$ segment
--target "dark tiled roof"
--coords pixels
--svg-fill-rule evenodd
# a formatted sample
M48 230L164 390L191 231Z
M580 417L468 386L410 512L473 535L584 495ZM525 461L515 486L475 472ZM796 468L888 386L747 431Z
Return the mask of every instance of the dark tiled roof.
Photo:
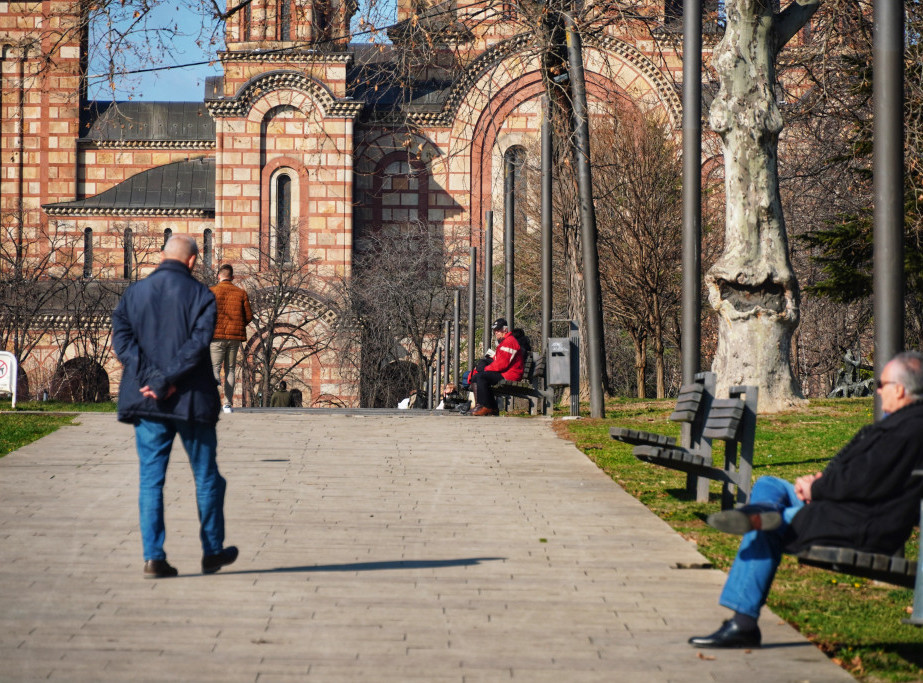
M215 205L215 160L209 156L196 159L185 160L153 168L139 173L100 194L80 200L43 205L44 209L51 215L100 215L107 214L140 215L181 214L214 215Z
M84 110L81 128L82 138L95 141L115 141L138 142L161 141L214 141L216 136L214 122L203 102L114 102L110 103L92 103Z

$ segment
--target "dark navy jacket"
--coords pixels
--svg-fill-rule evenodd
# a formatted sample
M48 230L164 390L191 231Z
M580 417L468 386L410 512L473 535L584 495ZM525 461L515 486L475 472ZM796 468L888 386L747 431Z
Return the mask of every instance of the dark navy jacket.
M791 528L794 538L787 538L786 551L795 553L813 544L855 548L860 550L890 554L901 548L920 518L920 501L923 494L923 478L911 478L914 469L923 469L923 402L916 402L873 424L862 428L850 442L829 462L821 477L811 487L812 501L800 510L792 520Z
M210 360L209 347L214 332L216 316L216 299L207 287L193 278L185 264L171 258L162 262L157 269L146 278L130 286L123 295L113 315L113 348L123 368L118 399L118 417L120 421L134 423L139 418L172 418L201 423L216 424L219 411L219 395ZM172 384L177 391L167 399L156 400L143 397L138 390L146 385L162 398Z

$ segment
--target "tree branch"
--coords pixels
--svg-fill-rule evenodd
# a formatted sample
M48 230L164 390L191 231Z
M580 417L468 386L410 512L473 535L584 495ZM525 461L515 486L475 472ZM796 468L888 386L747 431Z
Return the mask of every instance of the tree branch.
M776 52L780 51L809 20L819 7L821 0L794 0L774 18L774 29L777 40Z

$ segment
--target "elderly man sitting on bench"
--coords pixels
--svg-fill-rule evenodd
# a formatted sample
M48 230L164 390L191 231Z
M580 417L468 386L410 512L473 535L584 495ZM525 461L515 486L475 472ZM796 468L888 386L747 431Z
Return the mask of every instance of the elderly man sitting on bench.
M735 613L713 634L688 639L691 646L707 648L748 648L761 646L761 634L757 624L760 609L765 603L783 552L796 553L813 545L831 545L891 555L902 547L919 518L923 481L910 475L923 464L923 354L910 351L899 354L884 366L877 387L885 419L862 428L828 464L824 471L798 478L794 484L774 477L762 477L755 482L748 505L710 515L707 523L720 530L744 535L718 602Z

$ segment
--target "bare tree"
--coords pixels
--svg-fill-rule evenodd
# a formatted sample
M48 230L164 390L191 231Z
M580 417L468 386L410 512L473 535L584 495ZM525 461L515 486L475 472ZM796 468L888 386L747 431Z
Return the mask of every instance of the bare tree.
M252 405L268 406L273 388L284 378L294 388L298 388L297 375L312 358L330 348L335 338L336 311L338 307L328 294L321 294L326 284L317 274L317 260L298 253L286 253L281 259L275 253L264 255L268 266L247 276L243 283L248 292L254 316L253 323L257 332L243 347L243 384L246 402Z
M76 237L54 223L28 233L22 229L23 221L21 211L2 217L0 240L0 347L13 353L20 368L58 322L53 312L57 310L61 298L65 296L66 278L72 267L76 251L74 242Z
M676 144L662 122L649 115L640 114L635 116L623 115L614 129L604 134L597 130L598 170L595 176L600 222L600 271L604 286L604 308L635 340L638 397L645 397L646 343L651 343L654 353L656 397L663 398L665 394L665 349L668 329L678 310L680 288L681 164Z
M444 322L452 316L453 294L468 255L450 249L453 241L425 222L410 222L392 229L365 230L358 245L352 278L344 286L351 324L346 330L352 335L345 345L344 359L349 359L361 379L360 404L367 407L394 407L407 390L422 390L433 367Z

